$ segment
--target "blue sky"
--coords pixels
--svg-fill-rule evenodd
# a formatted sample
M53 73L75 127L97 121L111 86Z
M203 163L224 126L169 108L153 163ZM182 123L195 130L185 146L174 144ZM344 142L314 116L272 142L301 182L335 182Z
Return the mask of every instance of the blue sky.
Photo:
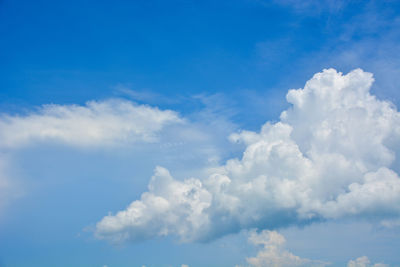
M16 1L0 0L0 266L213 266L337 266L400 266L400 153L400 117L396 107L400 105L399 85L400 81L400 3L396 1L235 0L231 1Z

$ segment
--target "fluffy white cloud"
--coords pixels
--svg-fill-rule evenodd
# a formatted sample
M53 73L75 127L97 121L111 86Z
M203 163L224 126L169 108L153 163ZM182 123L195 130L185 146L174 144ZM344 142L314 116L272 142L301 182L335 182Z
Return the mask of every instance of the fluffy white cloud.
M87 102L85 106L71 105L45 105L33 113L28 114L24 116L13 116L5 114L0 114L0 148L15 148L36 141L59 141L70 145L79 146L110 145L114 144L139 141L150 142L155 141L157 132L161 130L165 125L183 122L175 112L167 110L163 110L143 105L137 105L129 101L117 100L108 100L99 102L93 101Z
M231 135L231 140L244 143L246 148L241 159L230 159L224 165L209 171L210 175L204 179L191 178L181 181L174 180L166 169L158 168L149 186L149 191L143 194L140 200L134 201L127 209L116 214L107 216L97 223L96 236L114 241L137 240L170 234L178 236L182 241L206 240L244 229L257 228L262 229L309 222L314 220L356 217L383 220L397 220L400 215L400 179L396 171L400 142L400 115L391 103L379 100L369 92L373 79L371 74L358 69L344 75L331 68L316 74L302 89L290 90L286 98L293 106L282 113L280 121L275 123L267 122L259 133L246 131Z
M370 260L365 255L354 260L350 260L347 265L347 267L387 267L388 265L380 263L377 263L372 265L370 264Z
M252 232L249 238L249 242L255 245L261 245L262 247L255 257L247 258L247 262L252 266L259 267L284 267L307 266L322 267L330 264L325 262L320 261L301 258L284 249L284 246L286 242L285 237L275 231L265 230L259 233Z
M106 216L98 226L98 231L97 236L100 238L107 238L117 242L129 239L140 240L162 235L175 234L184 237L190 232L196 234L199 227L208 224L207 217L203 217L205 210L211 205L211 194L203 188L202 183L197 179L188 179L182 182L173 179L167 170L161 167L157 167L149 185L149 191L143 194L140 201L135 201L129 205L127 209L118 213L114 216Z

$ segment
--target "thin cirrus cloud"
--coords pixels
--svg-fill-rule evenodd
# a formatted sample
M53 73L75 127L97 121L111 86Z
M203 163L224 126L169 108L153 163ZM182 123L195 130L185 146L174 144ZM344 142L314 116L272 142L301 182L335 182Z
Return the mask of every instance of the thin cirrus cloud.
M95 237L115 242L136 241L167 235L177 236L182 242L205 241L245 229L270 229L322 220L349 218L369 219L377 222L398 220L400 213L400 179L395 168L400 144L400 116L393 104L378 99L369 93L373 80L372 74L356 69L345 75L333 69L329 69L314 75L302 89L290 90L287 95L287 100L292 106L287 110L283 111L277 123L268 122L263 125L260 132L244 131L231 135L231 141L244 143L246 148L241 159L230 159L223 165L209 170L209 176L201 179L191 178L182 181L174 179L166 168L157 167L148 187L139 200L133 201L125 210L106 216L96 224Z
M308 0L303 1L289 0L283 0L279 1L272 1L279 5L290 7L292 9L296 12L301 13L305 13L311 15L317 15L321 13L326 12L335 14L342 9L349 3L343 0L334 0L336 1L329 0L321 2L322 1Z

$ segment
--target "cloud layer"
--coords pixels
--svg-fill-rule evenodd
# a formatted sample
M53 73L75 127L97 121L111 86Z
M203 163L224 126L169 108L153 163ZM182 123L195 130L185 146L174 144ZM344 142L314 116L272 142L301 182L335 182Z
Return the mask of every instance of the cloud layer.
M206 179L191 178L181 181L175 180L165 168L157 167L149 185L149 191L142 194L141 199L131 203L126 210L105 217L96 225L96 237L116 242L141 240L159 236L174 235L183 241L201 241L213 239L226 234L252 228L269 229L295 224L302 224L317 220L348 218L352 217L379 220L392 220L400 217L400 179L396 171L400 140L400 115L391 103L379 100L369 92L373 79L371 74L358 69L344 75L333 69L329 69L314 75L302 89L290 90L287 95L287 101L293 105L281 114L280 121L263 125L260 132L243 131L230 136L232 141L245 143L246 148L241 159L230 159L224 165L209 171L210 175Z
M354 260L350 260L347 265L347 267L388 267L388 265L381 263L377 263L372 265L369 263L371 263L367 256L363 256Z
M155 140L157 132L159 132L165 125L183 122L175 112L167 110L163 110L143 105L137 105L129 101L117 100L109 100L105 101L93 101L87 102L85 106L71 105L45 105L36 111L25 116L12 116L5 114L0 115L0 148L14 148L26 145L32 142L52 140L56 142L60 142L75 146L101 146L140 141L145 142L151 142Z

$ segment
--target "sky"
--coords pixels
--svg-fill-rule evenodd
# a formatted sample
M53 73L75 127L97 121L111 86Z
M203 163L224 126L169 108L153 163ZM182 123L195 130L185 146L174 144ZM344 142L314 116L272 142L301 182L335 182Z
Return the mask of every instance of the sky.
M21 1L0 0L0 267L51 266L79 266L120 267L130 266L251 267L331 266L364 267L400 266L400 114L397 109L400 104L400 2L393 0L370 1L258 0L206 1L181 0L163 1L74 1Z

